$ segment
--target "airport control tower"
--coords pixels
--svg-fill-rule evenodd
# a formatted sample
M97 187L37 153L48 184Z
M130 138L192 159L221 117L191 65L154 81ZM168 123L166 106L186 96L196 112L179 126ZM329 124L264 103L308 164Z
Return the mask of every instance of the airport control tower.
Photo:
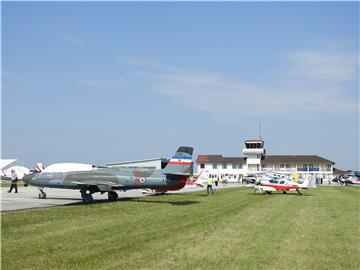
M265 154L266 154L266 150L262 147L264 147L264 140L255 139L253 140L246 140L245 143L245 147L243 150L244 155L246 156L247 164L247 171L250 172L256 172L261 171L261 161Z

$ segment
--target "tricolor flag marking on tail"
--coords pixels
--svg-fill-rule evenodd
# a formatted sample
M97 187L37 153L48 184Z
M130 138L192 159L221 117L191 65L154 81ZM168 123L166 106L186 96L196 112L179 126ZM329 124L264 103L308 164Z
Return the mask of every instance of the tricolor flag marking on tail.
M191 165L192 163L192 157L180 156L173 156L170 160L168 164L177 165Z
M43 167L42 163L37 163L35 167L35 171L38 172L39 172L43 171Z

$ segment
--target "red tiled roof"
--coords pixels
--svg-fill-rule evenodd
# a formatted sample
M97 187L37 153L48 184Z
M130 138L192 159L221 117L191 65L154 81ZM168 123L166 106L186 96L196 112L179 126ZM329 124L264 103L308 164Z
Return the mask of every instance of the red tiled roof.
M330 163L335 164L335 162L316 155L266 155L262 161L262 163L266 163L289 162L309 163L309 162L313 163L317 162L322 163ZM199 163L246 163L246 157L224 157L221 155L198 155L196 162Z
M196 162L199 163L244 163L246 162L246 158L244 157L224 157L221 155L199 155L197 158Z
M342 174L348 172L346 170L342 170L337 168L333 168L333 174L336 175Z
M336 163L330 160L329 160L317 155L266 155L262 162L302 162L311 162L330 163L334 164Z

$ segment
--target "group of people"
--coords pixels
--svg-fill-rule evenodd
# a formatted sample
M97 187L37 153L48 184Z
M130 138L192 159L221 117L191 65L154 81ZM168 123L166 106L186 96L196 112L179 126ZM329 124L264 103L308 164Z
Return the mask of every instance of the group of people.
M207 194L209 194L211 192L213 195L215 188L213 188L213 185L214 183L216 188L219 184L220 181L223 185L227 183L227 179L226 176L218 176L214 178L210 175L208 176L207 185Z

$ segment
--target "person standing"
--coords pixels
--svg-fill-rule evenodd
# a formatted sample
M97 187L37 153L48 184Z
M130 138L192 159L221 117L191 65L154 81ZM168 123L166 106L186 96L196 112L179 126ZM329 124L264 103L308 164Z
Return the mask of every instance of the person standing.
M17 175L14 169L12 169L11 172L12 172L11 179L11 186L9 191L7 192L10 193L11 193L12 189L15 188L15 193L18 193L17 183L18 179Z
M215 185L217 188L219 180L219 176L218 175L215 179Z
M241 184L243 184L243 175L241 174L240 173L238 182Z
M212 186L213 182L212 178L209 176L211 175L209 175L207 183L207 194L209 194L210 190L213 195L214 192Z

